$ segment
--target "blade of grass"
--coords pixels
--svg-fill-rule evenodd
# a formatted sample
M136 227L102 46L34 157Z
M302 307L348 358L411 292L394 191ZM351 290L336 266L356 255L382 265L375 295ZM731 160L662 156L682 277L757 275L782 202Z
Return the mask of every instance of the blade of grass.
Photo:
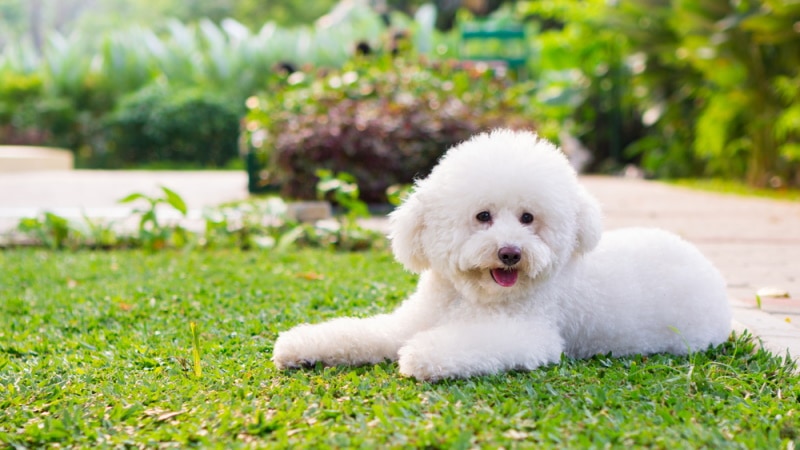
M192 352L193 356L193 365L194 373L197 378L201 378L202 376L201 358L200 351L199 333L198 330L197 323L191 320L190 325L190 329L192 336L193 348Z

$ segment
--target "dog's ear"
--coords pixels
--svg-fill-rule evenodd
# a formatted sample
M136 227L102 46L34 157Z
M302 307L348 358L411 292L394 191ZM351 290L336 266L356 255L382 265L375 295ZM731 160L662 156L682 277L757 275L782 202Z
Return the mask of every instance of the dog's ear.
M602 212L598 201L581 186L579 188L579 207L577 219L578 224L576 253L586 253L594 249L599 242L602 234Z
M394 211L390 215L390 238L393 252L396 258L400 262L409 270L416 273L420 273L429 267L429 262L424 252L424 247L422 241L422 236L425 226L424 218L425 214L423 203L420 199L420 191L413 193Z

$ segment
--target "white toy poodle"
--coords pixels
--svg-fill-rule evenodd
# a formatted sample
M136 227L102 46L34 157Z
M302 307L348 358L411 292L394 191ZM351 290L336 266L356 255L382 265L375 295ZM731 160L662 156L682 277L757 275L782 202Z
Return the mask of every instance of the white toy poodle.
M602 233L600 209L596 200L583 189L564 155L554 145L528 132L501 130L479 135L449 150L427 178L417 182L413 194L390 216L392 248L396 258L410 270L421 274L416 292L391 313L365 318L341 318L315 325L303 324L280 334L274 346L273 361L278 368L292 368L320 363L327 365L357 365L397 359L401 373L423 381L491 374L506 370L530 370L559 360L562 353L575 359L610 353L615 356L667 352L681 355L725 342L731 331L731 315L722 276L696 248L675 235L656 229L631 228Z

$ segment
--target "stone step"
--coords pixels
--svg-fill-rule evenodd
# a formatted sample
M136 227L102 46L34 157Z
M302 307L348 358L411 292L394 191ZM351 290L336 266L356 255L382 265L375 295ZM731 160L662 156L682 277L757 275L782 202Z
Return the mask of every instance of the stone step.
M44 147L26 146L6 146L0 145L0 173L9 172L45 171L56 170L72 170L74 166L74 156L72 152L65 149Z

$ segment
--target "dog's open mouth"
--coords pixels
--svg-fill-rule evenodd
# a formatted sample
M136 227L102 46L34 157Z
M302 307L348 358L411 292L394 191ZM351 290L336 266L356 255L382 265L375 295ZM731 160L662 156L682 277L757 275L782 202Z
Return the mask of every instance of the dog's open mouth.
M493 280L499 285L505 287L509 287L513 286L516 282L518 277L518 271L515 269L501 268L496 269L492 269L490 272Z

